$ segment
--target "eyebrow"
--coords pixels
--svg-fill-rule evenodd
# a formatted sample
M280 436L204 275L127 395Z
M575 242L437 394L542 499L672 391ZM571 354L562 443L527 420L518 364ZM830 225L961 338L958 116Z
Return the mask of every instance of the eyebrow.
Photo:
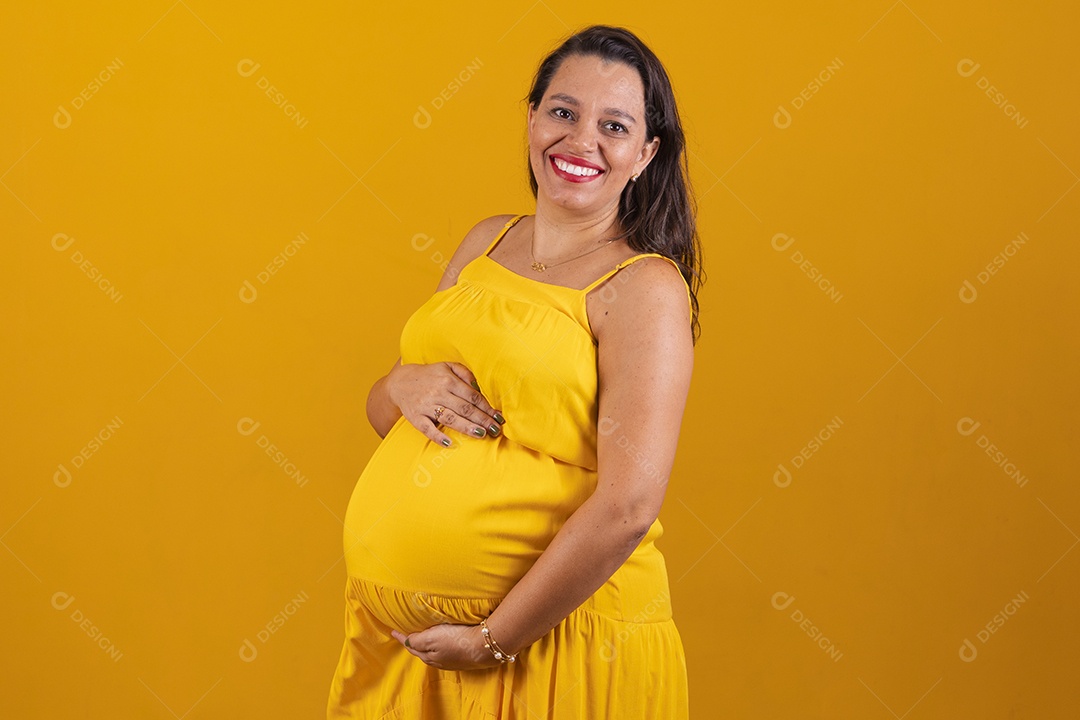
M580 104L577 99L564 93L557 93L550 96L548 100L556 101L560 101L576 107ZM604 110L605 113L622 118L632 123L637 122L633 116L626 112L617 108L613 108L609 107Z

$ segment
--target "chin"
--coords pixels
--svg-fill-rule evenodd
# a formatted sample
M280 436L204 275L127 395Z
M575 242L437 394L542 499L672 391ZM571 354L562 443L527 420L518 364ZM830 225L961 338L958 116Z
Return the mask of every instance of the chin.
M565 187L568 183L557 179L549 180L547 185L538 182L538 196L544 197L550 204L570 210L587 210L604 205L603 199L590 184L581 188ZM557 188L555 192L550 191L552 183L564 186Z

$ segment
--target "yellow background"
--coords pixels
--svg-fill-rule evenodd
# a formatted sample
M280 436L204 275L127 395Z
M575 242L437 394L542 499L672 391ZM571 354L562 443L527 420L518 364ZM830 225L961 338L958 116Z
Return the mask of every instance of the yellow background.
M598 21L634 29L667 64L686 124L708 270L694 380L670 489L662 515L676 617L687 651L694 718L1067 718L1077 706L1080 497L1076 489L1078 232L1080 153L1075 5L1064 1L1009 4L904 2L624 3L228 3L168 0L138 3L6 3L0 13L4 131L1 151L4 467L0 563L6 604L3 717L320 718L343 636L342 518L352 486L378 442L363 413L368 387L394 363L401 325L437 286L442 262L473 223L491 214L532 211L524 163L524 95L540 57L570 30ZM1020 125L986 92L991 85L1024 120ZM832 297L809 274L828 279Z

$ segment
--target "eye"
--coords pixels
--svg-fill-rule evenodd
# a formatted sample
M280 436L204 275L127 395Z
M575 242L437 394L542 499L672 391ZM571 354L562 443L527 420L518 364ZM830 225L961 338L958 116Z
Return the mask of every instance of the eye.
M608 128L617 133L624 134L628 132L626 128L621 124L615 121L611 121L605 124Z
M561 119L572 119L572 113L568 109L559 107L554 109L551 111L553 115Z

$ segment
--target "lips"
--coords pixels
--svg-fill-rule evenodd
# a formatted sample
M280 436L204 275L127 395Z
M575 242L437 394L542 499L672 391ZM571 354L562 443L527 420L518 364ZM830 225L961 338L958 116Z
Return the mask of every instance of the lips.
M555 174L561 178L570 182L581 183L590 182L600 177L605 172L602 168L579 158L554 153L550 158L550 163Z

